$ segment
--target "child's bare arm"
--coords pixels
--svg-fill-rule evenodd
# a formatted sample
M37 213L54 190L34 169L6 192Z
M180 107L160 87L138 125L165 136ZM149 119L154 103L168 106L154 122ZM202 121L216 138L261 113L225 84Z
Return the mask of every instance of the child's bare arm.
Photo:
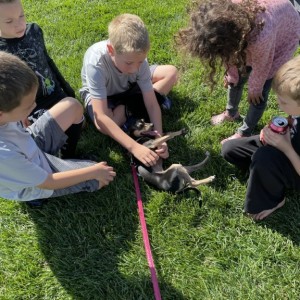
M38 187L42 189L50 189L52 190L66 188L80 183L85 181L94 179L99 181L99 188L107 185L113 180L116 175L112 167L108 166L106 162L101 162L94 165L87 167L68 171L49 174L46 180L41 184Z
M162 133L162 121L161 110L158 103L155 95L154 90L150 90L152 91L144 92L143 91L143 96L145 105L148 113L149 115L150 120L153 124L154 125L154 129L158 131L161 135Z
M290 148L288 152L285 152L285 154L291 162L294 168L300 177L300 158L296 151L295 151L293 147L291 148Z
M150 120L153 124L154 125L154 129L158 131L160 135L163 131L162 128L162 121L161 110L159 106L153 89L152 91L144 92L143 95L144 101ZM166 143L163 143L156 151L156 153L161 157L165 159L169 157L168 147Z
M105 134L109 135L111 137L125 148L131 153L140 161L146 165L150 165L151 166L155 165L159 157L155 152L142 145L138 143L126 134L118 125L114 120L115 116L111 110L107 108L107 100L94 100L92 102L95 118L95 124L98 129Z

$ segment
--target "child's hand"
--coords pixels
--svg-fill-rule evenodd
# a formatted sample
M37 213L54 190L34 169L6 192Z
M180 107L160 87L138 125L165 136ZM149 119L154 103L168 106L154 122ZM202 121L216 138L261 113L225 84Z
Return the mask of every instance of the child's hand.
M96 173L97 175L96 179L99 181L99 189L103 187L103 186L107 186L112 180L113 182L115 175L116 177L116 172L113 171L113 167L108 166L106 162L99 162L101 163L97 163L95 166L97 169Z
M258 104L264 99L262 95L262 93L258 93L260 94L248 94L248 100L249 104L257 105Z
M260 134L259 138L263 145L266 145L266 143L264 139L264 133L263 128L260 132ZM268 126L269 125L265 126L268 127Z
M132 154L142 163L147 166L154 166L159 158L159 157L155 152L144 146L140 144L139 145L137 142L132 151Z
M157 149L155 151L161 158L165 159L169 157L168 147L166 143L162 143L164 144L160 144L162 145Z
M287 130L285 134L279 134L274 132L267 126L265 126L262 131L263 131L263 138L265 143L274 147L278 149L283 152L286 152L291 146L292 148L290 133L289 127Z

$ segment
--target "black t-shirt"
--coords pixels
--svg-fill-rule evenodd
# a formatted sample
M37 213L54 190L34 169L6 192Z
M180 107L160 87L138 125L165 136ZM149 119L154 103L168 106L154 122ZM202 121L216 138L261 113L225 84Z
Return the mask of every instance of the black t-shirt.
M37 105L40 108L48 108L53 100L53 96L62 92L60 84L49 64L50 58L46 49L42 30L36 23L30 23L26 25L26 31L23 37L19 38L8 39L0 37L0 50L8 52L17 56L28 64L38 77L39 82L39 86L36 99Z
M293 147L298 154L299 156L300 154L300 116L294 116L294 118L293 119L290 115L289 119L289 123L291 135L291 140Z

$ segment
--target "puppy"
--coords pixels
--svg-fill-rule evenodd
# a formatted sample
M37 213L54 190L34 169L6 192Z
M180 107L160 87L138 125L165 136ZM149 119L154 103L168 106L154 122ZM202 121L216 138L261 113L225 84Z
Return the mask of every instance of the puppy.
M145 119L137 119L129 126L128 133L132 138L137 139L142 137L143 136L147 136L149 137L153 135L154 136L158 135L157 131L153 131L153 127L154 127L152 123L147 123L143 120Z
M206 158L200 163L190 166L184 166L180 164L173 164L168 168L165 171L162 166L162 159L160 159L154 167L147 167L135 159L136 168L139 174L146 182L160 190L167 191L173 193L179 193L189 189L196 189L198 186L212 182L215 178L215 175L201 180L196 180L190 176L191 173L198 170L208 161L210 154L206 151ZM138 120L133 126L131 130L131 136L145 146L153 150L154 150L163 143L177 136L186 134L187 130L183 129L175 132L170 132L154 139L155 133L153 130L153 124L144 122L143 120Z

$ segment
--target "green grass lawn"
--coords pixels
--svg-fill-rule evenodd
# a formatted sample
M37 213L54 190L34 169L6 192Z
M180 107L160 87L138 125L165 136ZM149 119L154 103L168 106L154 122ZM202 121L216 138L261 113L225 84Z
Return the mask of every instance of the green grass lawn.
M196 179L216 174L216 182L202 187L203 207L199 207L197 197L193 194L177 196L155 190L140 180L141 190L149 234L163 299L233 299L300 299L300 196L293 193L288 194L286 205L265 221L256 223L242 215L247 176L222 160L220 153L220 140L233 133L240 124L227 124L217 127L210 126L210 116L225 109L226 92L221 85L211 91L201 78L205 71L198 61L178 55L174 42L174 34L187 23L186 7L188 0L175 1L165 0L160 1L106 0L23 0L28 22L37 22L43 29L48 51L73 87L78 91L81 85L80 72L83 56L87 48L92 44L107 37L107 26L109 21L118 14L127 12L137 14L143 19L149 31L151 39L150 63L175 64L181 72L180 81L171 94L174 104L171 111L164 114L164 129L168 131L186 128L190 131L185 137L179 137L169 142L170 157L165 164L177 163L192 164L203 159L207 150L211 151L211 159L207 166L195 174ZM59 198L51 201L42 210L34 210L21 203L0 200L0 299L51 299L81 299L153 299L153 290L143 244L129 159L117 143L97 132L89 123L79 144L78 153L90 152L96 154L100 161L105 160L116 169L117 177L112 184L96 193L88 193ZM258 130L278 112L274 94L270 98L268 108L259 124ZM245 114L247 110L246 100L241 102L241 113Z

